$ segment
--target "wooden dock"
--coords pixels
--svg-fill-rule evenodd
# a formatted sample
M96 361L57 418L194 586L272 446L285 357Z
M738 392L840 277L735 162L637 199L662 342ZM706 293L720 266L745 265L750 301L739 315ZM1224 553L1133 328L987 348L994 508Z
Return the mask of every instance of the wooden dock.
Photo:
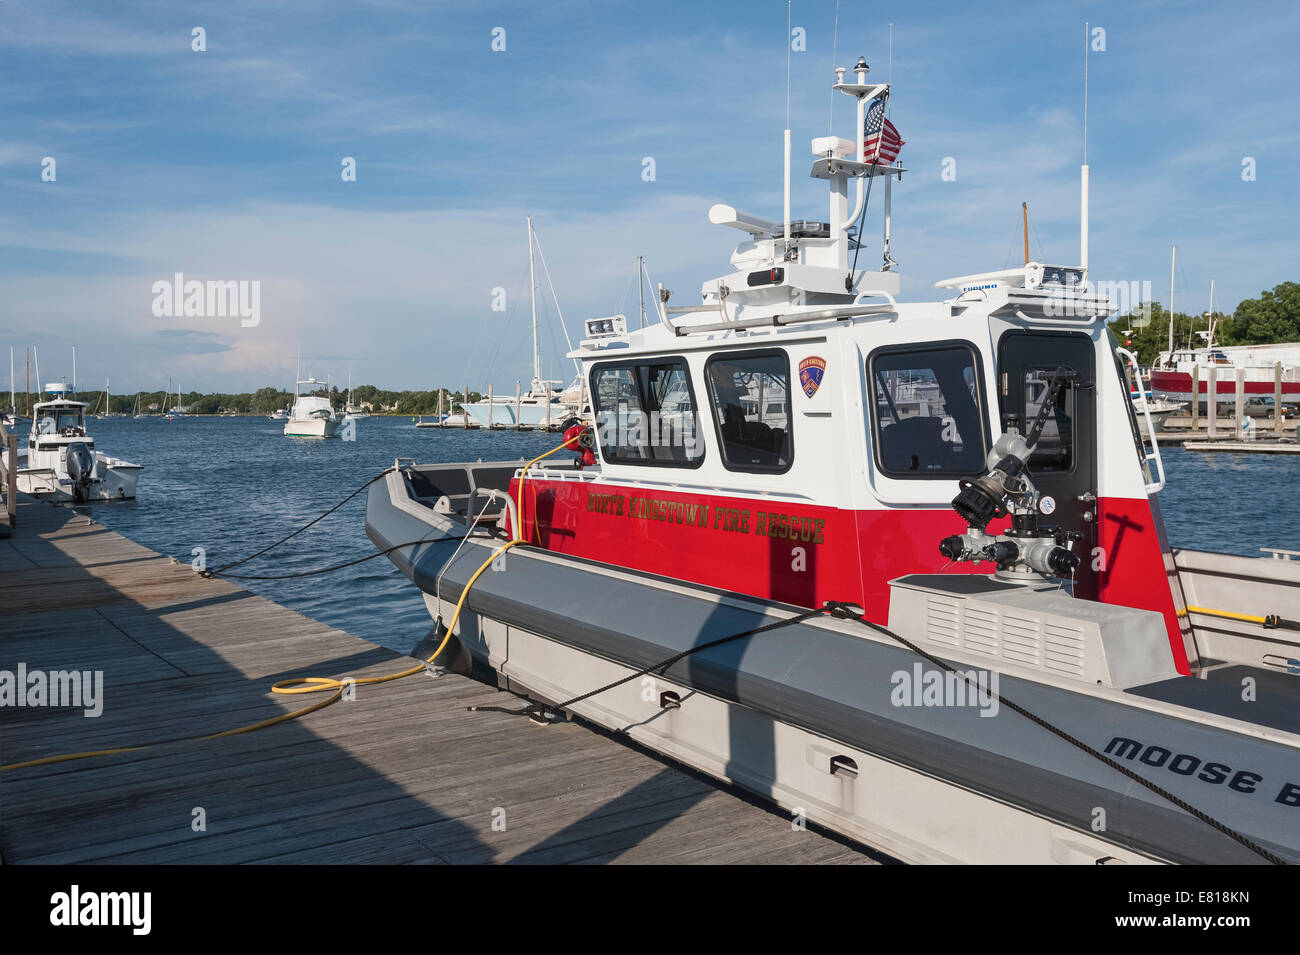
M515 700L466 677L417 675L394 683L356 688L357 698L255 733L202 742L174 742L135 752L0 773L0 858L10 863L865 863L881 859L818 831L795 831L786 815L579 723L543 727L503 714L466 712L466 706ZM207 579L93 522L94 508L73 510L23 501L11 538L0 541L0 670L97 670L103 673L103 715L91 719L75 708L0 707L0 765L57 754L213 733L297 709L316 697L271 695L272 682L299 676L373 676L408 667L412 660L305 617L229 582Z
M1300 444L1292 442L1284 443L1266 440L1234 441L1215 440L1217 441L1190 440L1183 443L1183 448L1189 451L1243 454L1300 454Z

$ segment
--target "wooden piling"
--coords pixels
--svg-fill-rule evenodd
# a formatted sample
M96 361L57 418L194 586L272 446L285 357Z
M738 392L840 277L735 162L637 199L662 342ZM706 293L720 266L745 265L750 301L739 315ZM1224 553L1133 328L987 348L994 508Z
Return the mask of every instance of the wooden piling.
M1217 367L1213 364L1208 368L1207 393L1207 437L1212 440L1217 437Z
M1284 418L1282 393L1282 363L1276 362L1274 372L1274 425L1273 429L1275 438L1281 438L1283 431L1283 424Z

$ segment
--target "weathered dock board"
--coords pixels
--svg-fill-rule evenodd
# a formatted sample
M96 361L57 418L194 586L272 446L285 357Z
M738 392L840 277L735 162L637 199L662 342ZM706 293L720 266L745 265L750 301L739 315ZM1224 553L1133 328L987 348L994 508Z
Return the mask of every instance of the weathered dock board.
M258 732L206 742L172 743L136 752L0 773L0 853L5 863L860 863L874 861L859 849L814 831L793 831L789 818L577 723L542 727L503 714L466 712L466 706L513 700L465 677L418 675L390 684L358 687L355 699ZM0 541L0 669L103 671L103 715L88 719L80 709L0 707L0 763L221 731L299 708L317 697L271 695L272 682L297 676L379 675L408 667L411 661L220 580L209 580L69 510L23 502L12 538Z

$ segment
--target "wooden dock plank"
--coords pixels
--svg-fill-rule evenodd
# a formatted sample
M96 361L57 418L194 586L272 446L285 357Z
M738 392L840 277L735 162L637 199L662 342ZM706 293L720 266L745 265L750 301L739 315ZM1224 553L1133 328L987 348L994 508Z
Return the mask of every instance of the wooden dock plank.
M788 817L583 724L564 723L542 728L514 716L467 711L468 706L514 700L462 676L418 674L398 682L357 687L356 698L260 732L202 742L179 742L127 753L0 774L0 853L8 863L717 863L870 863L872 857L839 839L792 829ZM25 501L11 537L0 541L0 669L100 671L103 678L103 715L89 719L76 708L0 708L0 762L221 731L309 705L319 697L270 694L272 682L299 676L374 676L402 670L414 662L221 580L210 580L87 519L84 513ZM191 827L196 806L206 813L206 830Z

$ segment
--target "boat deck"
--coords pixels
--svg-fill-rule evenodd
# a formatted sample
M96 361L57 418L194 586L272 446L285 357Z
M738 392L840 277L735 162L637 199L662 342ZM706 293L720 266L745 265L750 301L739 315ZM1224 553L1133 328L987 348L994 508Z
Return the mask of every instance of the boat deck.
M878 858L818 830L794 831L788 817L580 723L543 727L500 713L466 713L467 705L513 703L513 698L459 675L417 675L392 684L358 687L355 699L258 732L204 742L173 742L140 751L0 773L0 856L9 863L869 863ZM298 676L379 675L410 666L410 659L304 616L226 581L210 580L93 522L95 507L72 510L24 500L11 538L0 541L0 670L102 670L104 712L92 720L73 708L0 708L0 763L217 732L297 709L317 697L272 696L271 683Z

